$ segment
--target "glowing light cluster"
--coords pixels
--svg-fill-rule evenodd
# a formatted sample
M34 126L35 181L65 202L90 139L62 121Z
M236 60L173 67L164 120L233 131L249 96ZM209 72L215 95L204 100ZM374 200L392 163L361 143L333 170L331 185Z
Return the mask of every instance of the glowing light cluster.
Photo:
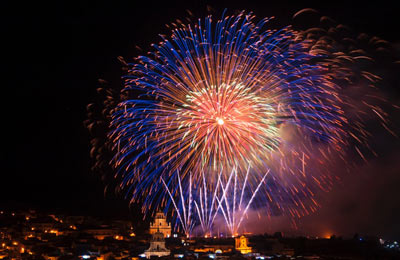
M279 139L279 135L273 108L269 104L268 99L250 92L252 89L239 84L232 83L234 85L225 85L205 87L199 92L191 92L187 97L187 102L176 113L176 120L177 124L173 126L174 119L169 122L169 127L182 129L182 137L180 143L175 145L181 147L187 145L190 149L191 154L186 157L202 163L196 166L199 170L207 166L205 165L212 165L213 170L224 168L229 169L238 165L247 165L253 162L260 160L260 155L259 151L266 151L261 159L266 159L270 151L278 147ZM177 158L181 152L187 152L181 149L177 154Z

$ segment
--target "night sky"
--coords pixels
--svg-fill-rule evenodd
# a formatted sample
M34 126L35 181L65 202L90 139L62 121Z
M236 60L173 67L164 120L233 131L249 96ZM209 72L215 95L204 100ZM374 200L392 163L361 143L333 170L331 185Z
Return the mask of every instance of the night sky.
M47 210L59 209L68 213L96 213L129 215L128 203L109 193L104 198L103 185L98 175L90 171L89 144L89 134L82 124L86 117L86 105L95 99L99 78L118 84L123 73L116 57L121 56L128 60L141 53L135 48L136 44L146 50L151 43L159 41L158 33L167 33L166 24L186 17L186 9L191 10L196 16L205 16L208 4L219 14L226 8L231 11L240 10L254 11L257 17L275 16L282 25L290 24L292 15L302 8L313 8L343 24L347 24L356 31L376 35L393 43L399 51L400 45L398 8L389 1L377 1L373 4L358 4L345 1L290 3L296 1L220 1L216 4L211 1L164 1L160 3L153 1L55 1L49 3L11 1L1 8L1 24L2 60L2 138L6 146L2 145L0 191L0 208L37 208ZM326 220L340 233L361 219L369 219L360 228L363 232L377 233L391 237L400 237L400 139L382 139L377 141L381 156L363 168L364 176L353 175L344 188L333 192L326 200L326 205L317 215L311 216L304 225L305 230L309 230L309 222L322 226ZM399 106L400 91L398 86L388 86L388 92ZM391 120L395 122L394 127L399 127L399 112ZM331 215L339 216L336 220L328 219ZM351 203L345 203L351 197Z

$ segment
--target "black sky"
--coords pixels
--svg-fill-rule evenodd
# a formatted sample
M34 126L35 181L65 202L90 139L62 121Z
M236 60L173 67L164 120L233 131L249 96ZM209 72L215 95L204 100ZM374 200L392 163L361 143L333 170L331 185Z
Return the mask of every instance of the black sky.
M134 45L147 49L150 43L159 41L158 33L167 33L165 25L179 18L185 18L187 8L199 16L206 14L206 6L210 4L219 14L224 9L254 11L258 17L274 16L284 25L290 24L290 19L295 12L304 8L314 8L359 32L366 32L400 44L398 9L391 1L377 1L373 4L344 1L320 1L316 2L296 1L217 1L161 1L126 1L69 1L37 2L7 1L1 8L1 42L6 45L2 48L2 123L3 154L1 166L0 193L0 207L37 207L50 210L56 208L79 212L112 212L118 214L128 214L127 203L110 196L104 198L102 182L94 173L90 172L89 149L89 136L82 123L86 118L86 105L94 100L99 77L117 83L122 73L116 57L123 56L127 60L139 54ZM400 187L387 196L400 197ZM395 169L395 174L390 175L390 182L394 178L399 184L399 175ZM400 151L398 143L391 146L391 150ZM398 88L393 86L394 93L400 94ZM382 181L385 186L384 175Z

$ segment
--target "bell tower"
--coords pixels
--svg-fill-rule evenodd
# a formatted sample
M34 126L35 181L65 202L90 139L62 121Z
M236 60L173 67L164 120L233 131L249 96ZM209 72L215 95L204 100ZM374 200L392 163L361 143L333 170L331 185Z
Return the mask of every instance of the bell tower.
M163 212L159 211L158 211L152 223L150 223L150 228L149 232L150 234L154 234L158 232L162 233L165 236L163 237L167 237L167 238L171 236L171 224L167 222L166 216L165 216Z

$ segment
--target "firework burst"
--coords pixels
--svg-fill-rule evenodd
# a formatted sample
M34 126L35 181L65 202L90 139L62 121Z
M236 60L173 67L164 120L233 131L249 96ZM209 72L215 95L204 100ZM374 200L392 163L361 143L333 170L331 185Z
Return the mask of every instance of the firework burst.
M326 170L331 159L344 159L347 148L351 146L365 159L359 147L368 146L369 133L364 129L364 119L365 110L361 111L352 103L352 98L344 91L354 73L349 66L338 66L341 55L326 48L329 43L318 41L311 37L306 37L305 31L295 31L288 27L278 30L268 28L269 17L256 22L253 14L243 12L235 16L223 16L221 20L213 22L211 16L190 25L181 24L174 29L170 37L162 36L162 41L152 46L154 50L147 56L139 56L129 67L119 104L110 109L111 120L108 140L112 140L113 164L121 181L120 187L126 189L132 200L142 202L144 213L152 212L155 208L173 206L185 232L189 235L197 219L205 233L210 233L216 214L221 211L231 232L236 233L253 200L262 205L272 214L278 210L299 217L316 210L315 190L329 190L335 180ZM364 101L364 106L373 111L384 122L385 113L377 106ZM362 72L369 84L378 79L372 73ZM240 208L240 217L236 219L236 206ZM242 198L247 199L246 208L242 208ZM236 187L243 187L239 197ZM197 218L192 215L192 211L197 213Z
M126 177L126 182L135 187L134 196L159 191L153 183L161 176L172 176L179 170L183 179L191 171L195 181L200 181L200 172L206 172L209 182L221 168L228 173L234 168L238 168L238 172L245 173L248 166L264 170L272 153L278 151L282 141L279 127L283 124L292 124L298 126L305 133L319 140L337 145L343 142L341 138L344 134L342 127L345 119L338 103L337 88L323 72L324 68L311 62L316 56L308 55L303 44L294 41L294 32L287 28L277 31L264 28L268 18L256 24L252 22L253 15L227 17L213 25L210 17L205 19L204 25L187 26L174 30L170 40L165 38L159 45L154 45L153 58L139 57L125 78L126 84L124 90L129 95L140 92L138 100L129 98L118 105L114 112L110 137L114 140L115 165Z

